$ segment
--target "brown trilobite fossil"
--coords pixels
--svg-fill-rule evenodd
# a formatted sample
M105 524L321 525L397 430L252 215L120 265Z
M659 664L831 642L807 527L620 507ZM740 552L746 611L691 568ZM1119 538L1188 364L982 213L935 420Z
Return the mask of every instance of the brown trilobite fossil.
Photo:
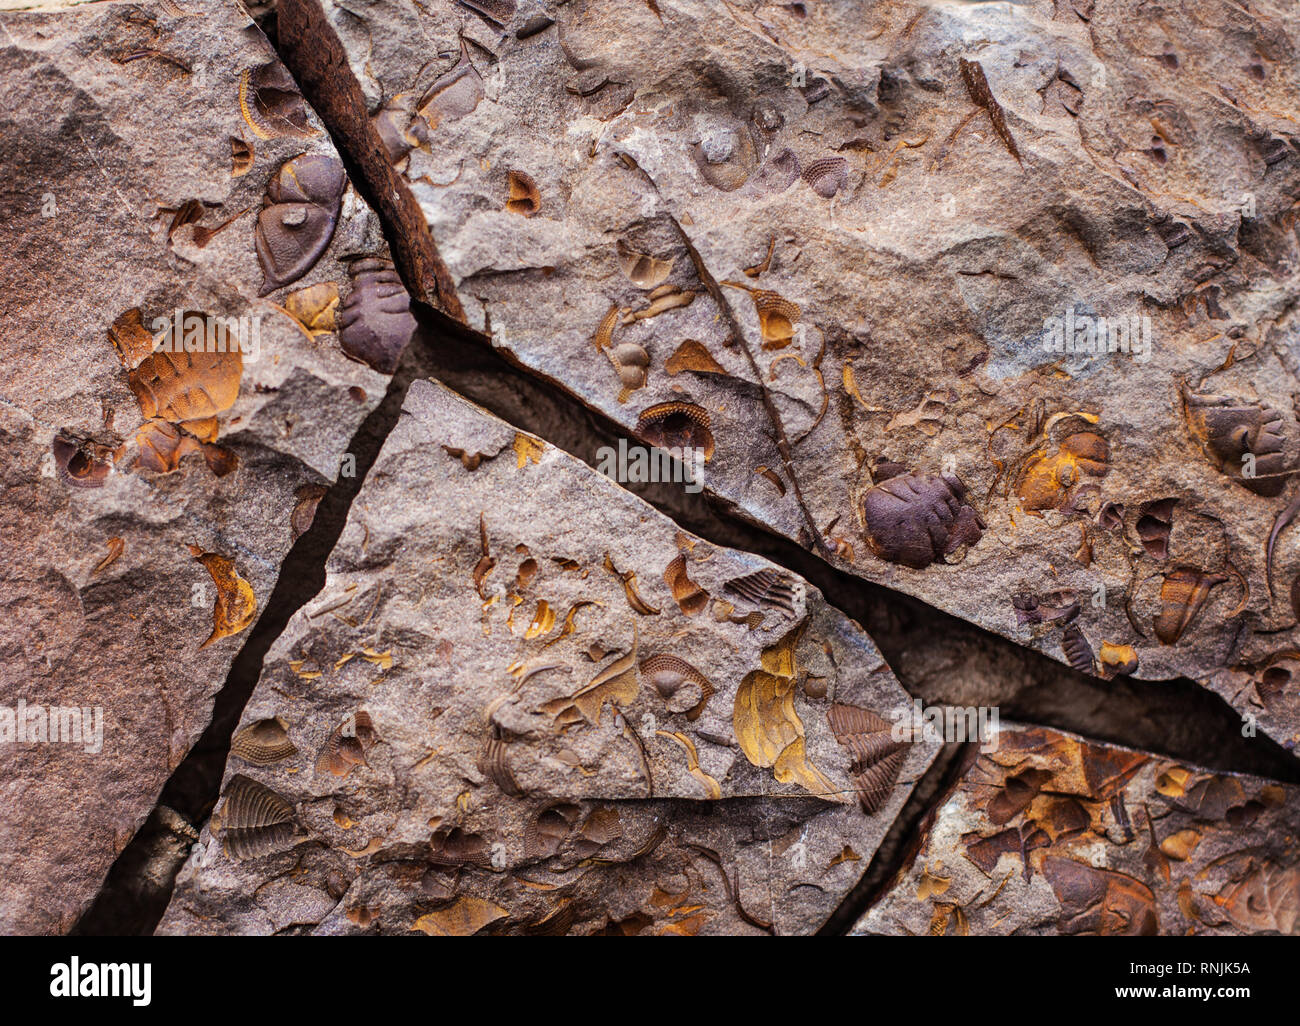
M861 507L867 545L877 557L916 569L922 569L965 546L975 545L980 540L985 524L975 509L966 502L966 486L953 474L907 473L893 477L868 489L862 498Z
M296 753L297 749L289 739L286 721L280 717L258 720L235 734L230 747L231 754L257 765L266 765L286 758Z
M874 815L888 799L906 758L908 742L892 737L892 724L870 710L844 704L833 704L828 711L828 722L837 742L848 751L851 759L849 774L857 790L860 802L867 815Z
M316 134L309 124L305 103L295 81L285 66L277 60L243 71L239 83L239 103L242 116L257 137L265 140L283 136L306 137Z
M1173 512L1178 500L1174 498L1167 498L1144 503L1140 506L1140 515L1136 525L1136 530L1140 541L1147 552L1157 559L1165 559L1168 554L1168 546L1172 525Z
M685 660L669 654L659 654L643 660L640 665L640 673L655 689L664 700L668 711L675 713L686 712L690 720L698 719L714 691L713 685L706 676Z
M664 449L689 449L702 450L706 461L712 457L714 450L714 440L710 428L710 417L706 410L694 404L676 401L657 404L643 411L638 419L636 433L651 444Z
M328 246L336 226L347 181L343 164L333 156L305 155L286 162L268 184L255 232L255 247L265 278L260 294L264 296L303 277L313 266Z
M1190 567L1178 567L1166 575L1160 591L1161 609L1154 622L1154 631L1161 644L1168 645L1176 643L1191 625L1214 587L1229 580L1227 575L1205 573Z
M59 480L72 487L89 489L102 487L114 467L115 456L113 448L89 439L79 439L60 433L54 439L52 445L53 457Z
M791 615L795 614L795 604L797 592L802 586L776 571L765 569L751 574L729 580L724 585L724 591L738 596L755 605L770 608L774 608Z
M347 777L357 765L368 766L366 751L377 740L371 716L363 710L348 717L333 730L319 753L315 769L317 774L329 774L339 777Z
M302 832L296 821L292 805L287 800L262 784L239 774L231 779L223 794L224 802L212 825L213 832L219 832L224 850L232 860L246 860L280 850Z
M348 357L385 374L394 373L402 354L415 332L417 323L410 311L410 296L391 262L377 258L367 258L354 262L349 268L352 287L338 314L340 348Z
M1287 462L1284 451L1283 416L1268 405L1250 403L1225 396L1193 394L1183 389L1184 408L1191 433L1213 464L1223 473L1259 496L1272 497L1279 496L1288 478L1283 476Z

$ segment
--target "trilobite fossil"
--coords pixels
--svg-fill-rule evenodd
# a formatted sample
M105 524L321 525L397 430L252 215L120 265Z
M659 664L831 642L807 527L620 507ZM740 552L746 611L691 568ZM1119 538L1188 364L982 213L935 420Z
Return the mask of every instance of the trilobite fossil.
M922 569L965 546L977 544L986 525L978 513L966 500L966 488L959 478L951 474L936 475L910 472L893 477L868 489L862 498L861 508L867 546L880 558L916 569Z
M394 373L401 356L416 331L416 320L410 312L410 297L391 261L371 257L354 262L349 269L353 285L338 314L340 348L348 357L385 374Z
M1184 387L1183 398L1189 428L1207 456L1224 474L1260 496L1275 497L1281 493L1287 480L1283 474L1287 461L1283 451L1285 443L1282 415L1270 406L1242 401L1226 396L1189 393Z
M275 60L242 72L239 83L239 102L242 116L257 137L264 140L285 136L307 137L315 134L309 123L305 103L293 77L280 61Z
M230 753L256 765L267 765L296 754L297 749L289 739L286 722L281 716L257 721L239 731L231 741Z
M640 665L640 673L655 689L664 700L668 711L675 713L686 712L691 720L698 718L714 691L713 685L706 676L685 660L673 655L659 654L643 660Z
M702 450L706 461L712 457L714 450L714 440L710 428L711 421L708 412L698 405L677 401L656 404L643 411L638 419L635 432L651 444L665 449Z
M78 488L98 488L103 486L114 466L114 451L108 446L86 439L78 439L61 433L54 438L52 446L53 456L59 479L67 485Z
M327 247L335 230L347 181L343 164L333 156L305 155L286 162L268 184L255 232L255 247L265 278L260 294L264 296L305 276Z
M214 820L212 830L220 833L224 851L231 859L240 860L255 858L283 848L302 831L295 820L292 805L284 798L265 786L247 777L237 775L231 779L224 792L224 805Z
M852 760L849 775L857 789L860 802L867 815L872 815L884 805L892 791L906 757L908 741L894 739L892 732L892 724L870 710L844 704L833 704L828 712L828 722L837 742L847 750Z
M790 615L794 615L797 589L802 590L799 584L769 568L751 574L729 580L724 585L724 591L735 595L755 605L778 609Z

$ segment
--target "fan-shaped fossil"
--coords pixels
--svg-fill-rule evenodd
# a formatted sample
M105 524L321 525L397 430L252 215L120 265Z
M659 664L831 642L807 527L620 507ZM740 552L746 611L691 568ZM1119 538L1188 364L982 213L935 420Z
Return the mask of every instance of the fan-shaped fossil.
M338 314L340 348L348 357L385 374L392 374L416 330L417 323L410 311L410 296L390 261L371 257L354 262L349 268L352 287Z
M824 157L810 163L802 172L803 179L816 194L827 199L832 198L848 184L847 161L841 157Z
M579 806L567 803L559 803L542 810L526 825L524 837L524 851L527 858L543 858L552 856L558 852L579 818L581 811Z
M755 183L765 191L774 194L783 193L800 175L800 164L794 152L787 148L770 158L760 167L755 176Z
M368 766L366 751L373 744L376 737L372 719L363 709L348 717L333 730L319 753L315 768L317 774L328 774L338 777L347 777L357 765Z
M725 374L725 370L710 354L705 346L697 340L687 339L681 343L679 347L665 363L665 369L669 375L675 375L685 371L696 373Z
M654 289L663 283L671 272L674 261L670 259L660 259L631 250L621 238L616 244L617 260L621 271L636 287L645 290Z
M267 765L289 757L296 753L297 749L289 739L287 721L280 717L257 720L234 735L230 748L231 754L256 765Z
M114 466L114 450L108 446L86 439L76 439L60 433L53 439L52 450L59 479L69 486L80 488L98 488L103 486Z
M255 234L255 247L265 278L260 294L264 296L300 278L308 272L328 246L336 226L347 181L342 163L333 157L321 155L305 155L286 162L268 184L263 209L259 214Z
M665 449L702 450L706 461L712 458L714 450L714 440L710 428L710 416L706 410L695 404L675 401L657 404L640 413L635 432L651 444Z
M669 711L673 713L687 713L688 719L695 720L701 715L715 689L707 677L685 660L669 654L659 654L643 660L640 665L640 673L655 689L664 700Z
M309 124L305 103L296 83L286 67L277 60L243 71L240 77L238 91L240 113L256 137L266 140L284 136L308 137L316 134Z
M755 146L746 126L725 124L711 129L692 147L692 155L703 179L719 191L730 192L742 187L753 171L757 162Z
M796 588L803 589L800 584L773 570L765 569L751 574L729 580L724 585L724 591L734 594L757 606L779 609L793 616L795 612Z
M1190 567L1180 567L1165 575L1160 594L1162 608L1154 622L1154 632L1162 644L1169 645L1176 643L1191 625L1207 598L1211 589L1229 579L1226 575L1205 573Z
M481 868L488 868L492 865L489 845L481 835L468 832L458 827L452 827L436 830L430 838L428 860L433 865L451 867L474 866Z
M204 552L199 547L191 545L190 551L194 558L207 569L216 587L217 595L214 607L214 626L211 634L199 647L204 648L218 640L239 633L252 623L257 611L256 599L251 585L237 573L232 560L213 552Z
M862 808L868 816L876 813L887 801L906 758L908 742L892 737L892 724L868 709L836 703L828 711L828 723L836 739L849 753L851 760L849 774L855 785Z
M1285 441L1282 415L1269 406L1241 401L1228 396L1193 394L1184 387L1182 394L1184 409L1191 433L1212 463L1223 473L1259 496L1272 497L1279 495L1285 486L1286 457L1283 452Z
M670 589L674 599L683 613L688 616L696 615L707 606L709 596L707 592L689 578L685 557L681 552L667 565L663 576Z
M302 831L295 820L292 805L284 798L265 786L247 777L235 775L223 791L223 806L212 820L211 831L220 834L223 849L229 858L236 860L252 859L282 849Z
M867 545L877 557L916 569L922 569L965 546L975 545L980 540L985 524L974 508L967 503L965 485L954 475L906 473L888 479L867 490L862 499L862 515Z
M511 170L508 173L508 195L505 208L510 212L530 218L541 209L541 198L539 190L533 178L523 171Z
M517 10L516 0L461 0L469 7L500 25L503 26L509 23Z
M739 282L723 281L721 284L750 293L758 317L763 348L770 350L786 348L794 338L795 328L801 314L800 307L772 290L756 289Z

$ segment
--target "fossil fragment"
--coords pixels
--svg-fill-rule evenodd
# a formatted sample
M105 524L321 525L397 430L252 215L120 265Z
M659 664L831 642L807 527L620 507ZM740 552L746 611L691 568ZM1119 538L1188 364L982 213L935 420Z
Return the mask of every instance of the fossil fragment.
M622 403L627 401L633 392L645 386L648 374L650 359L645 349L637 344L624 342L605 351L619 378L622 387L617 400Z
M685 556L679 553L669 564L665 570L663 577L680 609L686 616L693 616L701 612L707 605L709 597L707 592L689 578Z
M720 124L709 131L692 147L692 155L701 175L709 185L723 192L732 192L744 185L753 171L757 162L755 146L746 126L739 124Z
M669 654L659 654L643 660L640 665L640 673L655 689L664 700L668 710L673 713L686 713L689 720L698 719L715 689L706 676L685 660Z
M977 61L970 61L959 57L959 66L963 80L972 101L978 106L987 111L994 130L1008 150L1022 167L1024 162L1006 123L1005 116L1000 105L991 93L982 65Z
M531 176L524 172L511 169L508 173L508 195L505 207L509 212L529 217L539 212L541 208L541 196L535 181Z
M709 353L706 347L696 339L686 339L665 363L665 369L670 376L686 371L705 374L726 374L725 370Z
M659 259L630 249L621 238L616 244L618 264L624 276L638 288L645 290L651 290L662 284L670 274L674 263L672 259Z
M832 198L847 185L847 161L841 157L823 157L807 165L802 172L803 179L816 194L827 199Z
M393 374L418 325L410 311L410 296L390 261L372 257L356 261L349 266L352 287L338 312L339 344L345 355L385 374Z
M308 137L316 134L309 124L305 103L293 78L283 64L276 60L242 72L239 80L238 97L241 115L256 137L265 140L283 136Z
M801 312L800 307L772 290L754 289L740 283L727 281L722 284L749 292L758 317L763 348L769 350L786 348L793 340Z
M906 757L908 742L892 737L893 725L869 709L836 703L828 711L828 721L836 740L850 753L851 763L849 774L856 787L860 803L867 815L873 815L882 808L892 791Z
M1017 625L1050 623L1061 621L1068 623L1078 616L1080 609L1077 593L1067 588L1042 595L1026 593L1014 595L1011 600L1016 613Z
M861 507L867 545L876 557L921 570L966 546L977 544L985 527L984 521L966 499L966 488L959 478L950 474L937 475L909 472L892 477L868 489L863 496Z
M1157 559L1165 559L1168 554L1168 544L1172 523L1173 511L1179 500L1172 498L1144 502L1139 510L1140 514L1136 527L1138 537L1146 551Z
M556 854L572 831L581 813L580 806L568 803L559 803L545 808L529 821L524 834L524 851L527 858L546 858Z
M60 433L53 440L52 451L59 478L65 484L78 488L101 488L114 468L114 449L90 439L76 439Z
M366 711L362 710L350 715L333 730L318 755L315 767L316 774L328 774L345 779L357 766L368 766L366 751L375 741L376 735L372 719Z
M462 41L461 55L456 65L437 79L416 104L416 109L431 131L443 123L457 120L473 112L485 95L482 79L469 57L468 46Z
M770 194L780 194L787 190L800 175L800 163L792 150L786 148L767 160L758 170L754 177L757 185Z
M1125 645L1119 645L1109 642L1103 642L1098 653L1098 659L1103 676L1108 679L1120 676L1127 676L1136 671L1139 661L1137 654L1131 646Z
M1065 504L1068 492L1081 482L1081 474L1099 478L1104 476L1108 469L1109 445L1101 435L1086 431L1072 434L1061 440L1057 453L1050 455L1041 450L1029 458L1016 484L1016 493L1023 508L1029 512L1060 508Z
M154 350L155 340L143 324L143 317L141 309L137 307L126 310L115 319L109 329L109 336L123 366L128 370L133 369Z
M256 599L251 585L238 574L232 560L213 552L205 552L197 546L190 545L190 551L196 561L202 564L209 572L217 591L213 614L214 626L211 634L199 647L204 648L218 640L241 632L253 622L257 612Z
M508 746L504 739L499 736L493 736L488 739L479 762L479 769L505 794L516 797L521 796L523 792L510 769L508 758Z
M337 328L337 310L339 303L339 290L337 284L330 282L322 282L293 292L285 298L284 309L312 336L334 332Z
M692 450L702 451L705 461L711 459L714 452L714 440L710 428L711 421L708 412L700 406L691 403L672 401L652 406L641 413L636 426L636 433L651 444L665 449Z
M796 586L790 579L772 570L765 569L749 575L731 579L724 584L724 591L734 594L758 606L778 609L789 615L795 614Z
M265 786L247 777L237 775L231 778L224 791L222 808L214 815L212 830L220 835L223 849L229 858L236 860L252 859L280 850L299 834L301 829L295 821L292 805L281 796Z
M1174 645L1192 624L1208 596L1211 589L1229 579L1225 574L1209 574L1190 567L1179 567L1165 575L1160 592L1162 607L1154 623L1155 634L1163 645Z
M255 159L255 152L254 145L233 135L230 139L231 155L231 178L241 177L252 169Z
M322 485L305 485L298 488L295 492L296 503L290 515L290 524L292 535L295 541L311 527L319 504L327 493L327 488Z
M232 740L230 749L231 753L248 762L258 765L267 765L289 757L296 753L297 749L289 739L287 722L281 716L257 721L237 732Z
M441 828L434 832L429 843L428 861L433 865L459 868L466 866L489 868L491 864L490 848L486 840L479 834L466 831L459 827Z
M1153 891L1143 883L1125 874L1097 868L1082 862L1051 855L1044 861L1043 872L1062 906L1061 933L1106 936L1151 936L1160 932Z
M1213 464L1224 474L1258 495L1272 497L1279 495L1286 484L1282 415L1269 406L1240 401L1227 396L1194 394L1184 388L1182 394L1185 412L1191 433Z
M1069 626L1062 636L1062 649L1070 666L1079 672L1091 675L1095 672L1095 659L1093 651L1086 637L1077 626Z
M333 156L305 155L286 162L268 184L263 209L258 216L254 244L265 277L260 294L264 296L303 277L313 266L328 246L337 224L347 180L342 163Z

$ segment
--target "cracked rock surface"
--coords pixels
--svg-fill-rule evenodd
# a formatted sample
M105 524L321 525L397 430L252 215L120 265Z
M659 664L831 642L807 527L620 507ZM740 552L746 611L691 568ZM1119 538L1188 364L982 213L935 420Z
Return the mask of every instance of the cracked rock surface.
M1290 522L1297 493L1297 218L1300 172L1296 127L1298 13L1291 3L1151 8L1138 2L993 4L616 2L437 4L324 0L320 6L346 50L377 134L423 208L471 322L519 360L642 437L653 439L669 402L690 410L696 443L711 449L706 485L742 515L815 549L836 566L902 591L1089 673L1157 680L1186 675L1212 688L1289 747L1300 730L1294 683L1299 556ZM1095 339L1101 317L1106 353L1054 351Z
M348 182L336 151L261 33L235 5L213 4L193 18L154 4L103 4L55 14L8 14L0 18L0 74L8 99L0 119L0 312L7 338L0 356L0 433L5 451L0 546L0 738L0 878L0 932L66 931L96 892L114 858L148 816L164 783L208 722L211 704L297 533L309 522L313 501L337 475L349 438L386 388L387 376L346 358L329 326L351 285L345 259L387 254L379 225ZM90 741L52 743L51 706L86 711L80 723L55 717L60 738L84 725ZM209 332L217 318L234 318L228 337Z
M855 934L963 935L1062 934L1106 935L1300 933L1300 870L1295 859L1300 799L1295 788L1248 776L1218 773L1050 730L1004 724L997 749L979 753L931 819L907 866L854 929Z
M273 649L242 721L214 820L181 876L161 932L474 932L797 933L816 931L851 887L939 745L891 741L892 712L910 704L868 637L801 581L763 560L701 542L574 458L503 423L433 382L415 382L332 557L322 595L296 615Z

